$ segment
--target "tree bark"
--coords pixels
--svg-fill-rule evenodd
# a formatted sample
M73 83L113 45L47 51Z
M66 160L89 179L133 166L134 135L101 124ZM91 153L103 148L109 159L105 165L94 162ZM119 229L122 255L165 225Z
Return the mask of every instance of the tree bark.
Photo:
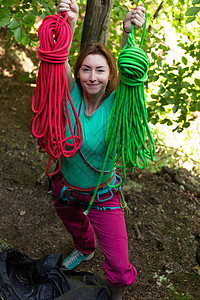
M107 43L108 34L111 15L114 0L87 0L86 14L85 17L82 36L81 44L81 48L82 47L87 43L91 41L96 41L105 44Z

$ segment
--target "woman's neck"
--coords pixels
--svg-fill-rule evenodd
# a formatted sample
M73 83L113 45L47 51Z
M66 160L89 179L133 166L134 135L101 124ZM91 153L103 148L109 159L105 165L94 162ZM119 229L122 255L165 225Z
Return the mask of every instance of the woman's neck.
M103 99L102 95L100 96L96 96L96 95L92 97L87 97L90 95L84 95L85 112L85 114L89 116L93 114L98 108L101 104L103 100L101 99Z

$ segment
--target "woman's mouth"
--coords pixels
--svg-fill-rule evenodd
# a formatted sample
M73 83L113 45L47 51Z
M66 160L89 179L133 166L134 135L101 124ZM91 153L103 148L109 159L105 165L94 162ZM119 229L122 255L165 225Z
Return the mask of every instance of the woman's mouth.
M86 84L90 87L97 87L99 85L97 84Z

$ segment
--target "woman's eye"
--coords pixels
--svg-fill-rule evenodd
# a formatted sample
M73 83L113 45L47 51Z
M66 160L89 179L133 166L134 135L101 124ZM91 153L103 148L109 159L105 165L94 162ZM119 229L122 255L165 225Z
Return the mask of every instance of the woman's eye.
M87 68L83 68L84 73L85 72L88 72L90 70Z
M104 72L104 70L102 69L98 69L100 70L96 70L100 73Z

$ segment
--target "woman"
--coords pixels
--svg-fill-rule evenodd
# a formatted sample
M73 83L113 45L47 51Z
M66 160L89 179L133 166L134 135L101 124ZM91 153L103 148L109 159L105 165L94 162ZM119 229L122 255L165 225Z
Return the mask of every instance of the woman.
M66 65L66 74L70 95L81 122L83 133L83 142L79 151L70 159L65 158L60 173L52 177L52 192L56 211L73 238L75 249L63 262L63 267L69 269L73 269L80 263L93 257L96 246L95 232L105 257L105 259L103 267L105 271L112 298L116 300L121 299L123 293L124 287L131 285L136 281L136 269L129 263L128 256L128 246L126 229L123 209L121 209L119 191L107 187L105 183L111 166L111 159L108 159L103 178L99 190L88 215L83 213L91 199L93 191L97 185L106 153L105 138L106 126L113 103L114 99L114 91L117 85L117 74L116 63L110 51L103 45L99 43L91 43L81 50L76 63L74 72L75 80L73 79L71 69L67 60ZM133 24L138 27L143 26L145 19L145 7L142 5L127 13L124 19L123 28L123 47L127 42L128 34L131 30ZM68 21L73 35L75 28L78 15L78 6L75 0L60 0L56 12L61 13L67 11L68 15ZM109 183L113 184L119 181L114 169ZM72 124L75 123L72 115Z

